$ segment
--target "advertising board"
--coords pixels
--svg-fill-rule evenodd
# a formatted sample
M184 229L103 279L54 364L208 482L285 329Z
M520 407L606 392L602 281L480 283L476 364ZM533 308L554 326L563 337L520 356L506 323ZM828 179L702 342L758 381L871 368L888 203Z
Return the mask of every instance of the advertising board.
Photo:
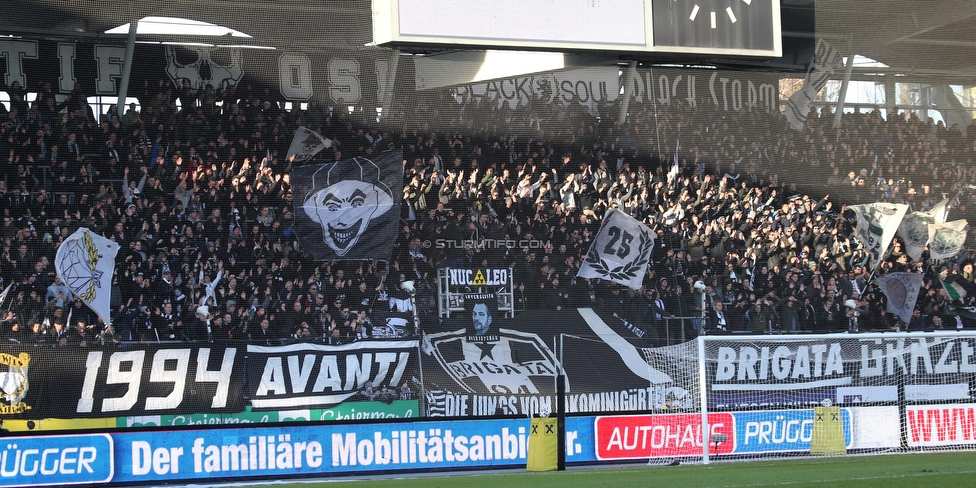
M129 483L247 477L280 477L321 474L350 474L367 472L484 467L508 467L525 466L527 453L528 419L470 422L429 422L350 425L289 426L273 428L131 432L115 434L117 470L114 482Z
M595 430L596 452L597 460L607 460L640 459L699 455L703 452L702 417L698 414L665 414L652 415L597 417ZM714 450L709 450L714 454L729 454L735 451L734 420L731 413L715 413L708 416L708 439L720 438L723 434L727 440L716 445L711 441Z
M186 428L161 431L129 431L107 434L19 437L0 453L0 486L36 486L72 484L194 482L230 479L345 475L500 467L515 468L527 466L530 419L458 420L369 424L286 424L262 427L254 425L204 430ZM566 462L570 465L700 456L702 451L701 415L689 413L666 413L651 415L589 416L566 418ZM709 414L710 455L726 456L809 451L812 432L813 409ZM845 443L848 449L899 447L900 433L896 407L858 407L842 409ZM973 443L976 404L910 408L915 418L930 422L910 426L919 443L947 442L953 444Z
M906 407L907 425L908 432L907 437L908 445L914 447L929 447L953 445L976 445L976 404L968 403L966 404L955 404L911 406Z
M112 481L116 474L113 454L114 440L109 434L91 434L17 438L14 442L9 442L0 455L0 486L7 487L65 485L106 483Z

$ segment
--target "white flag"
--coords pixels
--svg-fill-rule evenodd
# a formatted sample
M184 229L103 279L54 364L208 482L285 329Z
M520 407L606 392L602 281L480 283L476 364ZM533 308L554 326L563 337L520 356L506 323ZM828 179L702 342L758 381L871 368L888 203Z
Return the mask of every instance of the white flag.
M903 204L895 204L880 202L860 205L851 207L857 217L856 235L863 244L872 260L871 265L875 269L879 266L886 251L910 206Z
M956 256L965 244L968 225L967 219L961 219L947 223L933 223L928 226L930 258L934 260L940 260L952 258Z
M947 222L948 212L949 208L948 205L949 199L943 199L940 203L936 205L926 213L933 218L936 223L943 223Z
M1 307L4 302L8 294L11 289L13 284L11 283L6 287L2 293L0 293L0 305Z
M841 52L835 49L828 43L819 37L815 48L814 61L808 69L802 88L796 92L788 99L785 109L785 116L791 127L795 130L802 130L807 117L811 103L831 78L836 70L842 66L843 56Z
M604 279L627 286L635 290L641 287L651 255L656 235L638 221L618 210L612 210L606 217L578 272L577 277Z
M923 279L923 275L919 273L896 272L876 277L876 281L887 298L887 311L897 315L906 323L910 323Z
M916 261L920 260L925 248L930 243L929 226L936 223L944 223L946 220L948 199L945 199L928 211L924 212L914 212L906 216L900 224L898 232L906 246L906 252L912 259Z
M679 159L678 152L680 145L680 141L677 141L675 152L673 158L673 162L669 172L667 176L668 180L668 185L673 186L676 182L679 172L679 166L678 161Z
M299 162L308 161L323 149L331 147L332 142L321 135L303 126L299 126L291 143L286 159L290 160L294 155L294 161Z
M63 242L58 248L54 265L57 273L68 287L107 324L111 324L111 310L110 306L111 290L115 267L115 257L119 250L119 244L98 235L86 228L80 228Z
M913 212L905 217L901 223L898 232L905 244L906 248L906 253L915 261L920 260L925 248L929 242L929 225L936 223L928 212Z

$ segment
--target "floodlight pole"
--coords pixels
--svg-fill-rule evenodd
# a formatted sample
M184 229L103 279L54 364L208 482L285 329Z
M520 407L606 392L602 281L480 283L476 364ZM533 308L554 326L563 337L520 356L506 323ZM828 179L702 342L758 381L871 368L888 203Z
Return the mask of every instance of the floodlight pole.
M133 61L136 36L138 29L138 20L132 20L129 25L126 47L123 64L117 103L116 104L120 121L124 113L126 104L125 101L127 95Z

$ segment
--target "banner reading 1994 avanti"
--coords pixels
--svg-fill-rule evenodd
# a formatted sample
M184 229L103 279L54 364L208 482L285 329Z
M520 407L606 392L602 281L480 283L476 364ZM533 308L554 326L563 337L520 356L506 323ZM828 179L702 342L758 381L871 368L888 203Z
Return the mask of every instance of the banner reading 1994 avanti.
M121 348L64 348L12 347L0 355L0 364L4 394L0 399L0 418L26 418L33 419L56 418L66 419L112 417L131 415L186 414L201 412L222 413L241 412L245 406L242 388L244 381L244 348L231 345L203 345L175 344L159 345L139 344Z
M708 397L709 408L783 407L819 404L825 401L841 404L916 402L970 399L970 381L976 371L976 337L955 333L915 334L893 334L833 335L802 337L758 337L748 340L710 338L705 344ZM904 399L899 399L899 384L904 386Z
M256 410L275 410L305 408L327 408L349 401L364 400L390 403L399 399L404 386L410 387L410 381L417 369L417 339L400 340L370 340L335 346L304 343L272 347L248 345L247 386L252 408Z

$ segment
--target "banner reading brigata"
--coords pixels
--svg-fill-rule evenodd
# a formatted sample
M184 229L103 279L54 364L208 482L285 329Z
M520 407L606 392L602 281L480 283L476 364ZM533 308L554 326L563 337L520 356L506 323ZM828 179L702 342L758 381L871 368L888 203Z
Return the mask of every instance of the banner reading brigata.
M421 359L427 416L459 417L501 415L529 416L556 410L554 378L558 370L556 351L561 349L566 358L567 412L636 412L662 408L667 403L677 410L694 408L697 403L690 391L695 391L696 347L693 343L661 348L646 348L643 331L633 325L611 316L588 309L557 311L528 311L514 318L492 317L486 334L473 333L484 320L473 305L470 313L445 321L434 331L428 331L423 343Z
M327 408L349 400L393 401L396 396L369 395L372 390L379 392L386 385L391 393L416 374L418 342L414 339L401 340L371 340L336 346L303 343L277 347L248 345L248 392L253 409Z
M910 335L888 336L879 334L868 337L854 335L844 337L828 336L804 338L790 337L759 337L751 341L709 340L705 343L707 382L710 408L774 407L812 405L826 401L843 404L883 403L899 401L899 384L904 385L904 401L941 401L968 398L970 379L976 371L976 338L953 335Z

